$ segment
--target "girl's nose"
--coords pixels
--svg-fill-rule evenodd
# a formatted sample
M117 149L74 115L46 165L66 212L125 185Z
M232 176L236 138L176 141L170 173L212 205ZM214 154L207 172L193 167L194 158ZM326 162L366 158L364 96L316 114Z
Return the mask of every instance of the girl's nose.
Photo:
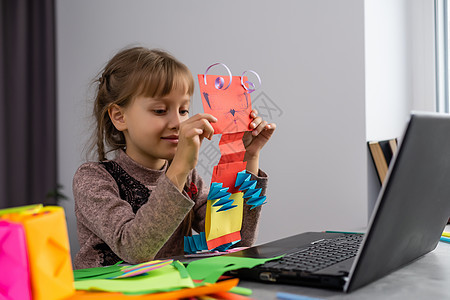
M178 112L173 113L169 114L169 128L174 129L179 129L179 128L181 121L181 117Z

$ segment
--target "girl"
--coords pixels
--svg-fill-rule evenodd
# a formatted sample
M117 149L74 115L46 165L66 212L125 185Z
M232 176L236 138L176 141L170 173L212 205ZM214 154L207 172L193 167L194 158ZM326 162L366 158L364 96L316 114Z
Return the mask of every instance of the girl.
M205 230L206 201L208 190L195 169L200 146L204 138L211 139L214 132L211 123L217 121L213 115L199 114L189 118L190 98L193 94L194 80L188 68L166 52L137 47L124 50L115 55L105 67L99 79L94 111L96 122L95 146L99 162L84 163L74 175L73 186L80 249L74 260L74 268L85 268L110 265L121 260L133 264L160 258L175 256L183 253L184 236L191 235L191 229L201 232ZM268 124L257 116L257 112L252 110L250 129L245 138L247 169L265 194L267 175L258 168L260 150L270 138L275 129L275 124ZM255 239L260 207L251 210L245 205L240 242L235 246L250 246ZM105 159L108 151L116 154L113 160Z

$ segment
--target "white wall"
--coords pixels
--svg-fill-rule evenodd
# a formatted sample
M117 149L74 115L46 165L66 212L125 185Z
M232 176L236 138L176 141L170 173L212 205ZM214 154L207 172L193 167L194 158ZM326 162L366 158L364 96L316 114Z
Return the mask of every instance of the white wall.
M411 98L412 94L411 83L411 70L409 29L407 24L408 10L407 0L402 1L382 0L366 0L365 5L366 77L366 133L368 140L386 139L399 136L403 129L404 123L411 109Z
M365 4L366 86L366 132L368 140L387 139L401 135L411 110L424 110L431 111L435 110L435 100L434 43L434 10L433 1L429 0L366 0Z
M366 123L366 132L367 140L381 140L401 137L411 110L435 111L434 33L434 1L430 0L365 0L365 25ZM380 186L371 158L368 156L368 214L370 214L375 203Z
M410 100L413 94L409 74L411 69L401 55L408 53L407 41L399 39L408 26L407 15L401 13L407 1L346 0L234 1L221 2L203 1L163 1L57 0L59 155L59 180L71 200L65 204L69 224L72 253L78 251L71 185L73 173L84 160L81 154L88 135L88 125L91 108L89 82L116 51L131 44L165 48L190 67L193 74L203 73L207 66L218 61L226 63L235 75L247 69L254 69L262 77L263 87L251 96L261 95L259 102L270 99L280 108L268 119L277 123L278 129L271 143L263 150L261 166L270 176L269 199L263 210L258 243L309 230L362 228L367 223L368 180L368 168L366 136L380 124L374 116L380 117L387 111L373 106L382 98L394 118L404 117L411 107ZM193 98L195 112L201 111L200 97L197 91ZM370 51L375 43L385 58L379 58ZM383 24L387 12L389 17L387 27L377 32L378 23ZM378 38L378 33L389 35ZM399 23L393 23L399 15Z

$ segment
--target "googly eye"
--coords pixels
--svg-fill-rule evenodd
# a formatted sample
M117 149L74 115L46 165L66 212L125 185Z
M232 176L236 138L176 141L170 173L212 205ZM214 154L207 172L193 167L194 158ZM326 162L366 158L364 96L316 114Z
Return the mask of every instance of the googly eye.
M221 63L216 63L211 65L206 69L206 70L204 74L204 84L207 85L206 75L209 70L213 67L217 65L220 65L224 67L227 71L230 79L228 85L224 88L223 89L224 83L225 81L223 77L220 77L220 76L215 79L215 88L220 90L221 89L225 90L231 85L232 79L232 74L230 70L225 64Z

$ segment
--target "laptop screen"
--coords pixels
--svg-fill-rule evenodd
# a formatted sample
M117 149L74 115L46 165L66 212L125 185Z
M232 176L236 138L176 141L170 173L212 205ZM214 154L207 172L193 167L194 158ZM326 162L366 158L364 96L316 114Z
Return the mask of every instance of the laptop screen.
M351 271L348 283L344 290L350 291L375 280L407 264L434 249L438 242L450 214L450 116L446 114L422 113L412 114L399 148L391 163L386 180L382 187L370 221L367 233L359 253Z

